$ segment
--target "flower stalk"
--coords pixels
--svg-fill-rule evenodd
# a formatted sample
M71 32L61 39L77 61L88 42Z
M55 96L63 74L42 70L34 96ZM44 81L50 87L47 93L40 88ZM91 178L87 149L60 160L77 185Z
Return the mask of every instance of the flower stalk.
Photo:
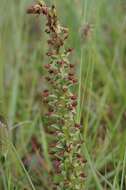
M47 55L49 62L44 66L47 72L46 79L50 90L45 89L42 94L43 99L43 103L47 105L48 109L44 117L44 124L46 128L47 133L50 135L52 140L49 146L49 152L53 165L53 175L52 179L53 185L53 189L58 190L84 190L84 178L85 180L84 167L86 162L82 154L82 147L83 141L81 138L81 124L76 123L75 119L77 112L77 96L73 92L73 87L77 84L77 80L74 73L74 66L69 60L69 55L73 52L73 48L66 48L65 43L69 36L69 30L66 28L61 26L58 20L56 9L53 4L50 8L43 2L39 2L34 5L28 8L27 11L28 14L35 14L44 15L47 20L45 32L48 34L48 50Z

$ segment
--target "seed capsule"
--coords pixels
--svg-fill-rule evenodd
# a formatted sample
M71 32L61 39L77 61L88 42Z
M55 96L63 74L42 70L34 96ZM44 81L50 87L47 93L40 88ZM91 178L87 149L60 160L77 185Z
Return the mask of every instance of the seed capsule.
M49 95L49 91L48 90L44 90L43 93L43 97L48 97Z
M77 96L76 95L72 95L70 96L71 100L76 100L77 98Z

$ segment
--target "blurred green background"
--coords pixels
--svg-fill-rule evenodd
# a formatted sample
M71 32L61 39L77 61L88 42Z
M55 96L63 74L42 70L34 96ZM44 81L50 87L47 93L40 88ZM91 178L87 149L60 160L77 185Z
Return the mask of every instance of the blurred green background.
M126 0L62 0L45 1L56 5L59 17L62 24L70 29L70 37L67 45L75 49L71 62L76 65L76 71L81 87L80 95L81 99L81 107L79 111L81 116L81 123L84 128L85 145L84 150L84 155L88 162L85 170L88 177L85 181L85 190L126 190ZM45 20L37 16L30 16L26 14L26 7L35 1L29 0L0 0L0 113L6 120L11 131L11 136L14 146L10 146L9 158L4 165L0 166L0 190L39 189L44 190L49 189L48 184L48 176L43 166L44 158L48 162L48 155L45 134L42 126L41 119L43 107L42 107L40 94L46 85L43 77L44 73L43 66L47 60L45 54L47 50L46 41L47 37L44 33L44 26ZM35 138L37 138L43 150L43 158L40 158L42 166L40 167L35 154L31 154L31 146ZM91 27L91 35L89 40L82 39L81 32L86 23L89 23ZM26 165L30 165L29 170L25 169L22 160L26 160L26 155L29 155L30 159ZM78 88L74 90L78 91Z

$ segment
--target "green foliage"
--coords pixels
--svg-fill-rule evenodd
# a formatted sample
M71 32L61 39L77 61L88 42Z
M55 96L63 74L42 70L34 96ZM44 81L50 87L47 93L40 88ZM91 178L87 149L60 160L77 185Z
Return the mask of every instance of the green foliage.
M82 134L85 138L85 145L83 149L84 155L88 161L85 169L87 177L85 183L85 190L114 189L121 190L126 189L126 158L125 148L126 140L126 112L126 89L125 84L126 68L125 64L126 56L126 23L125 14L126 4L124 0L88 0L68 0L61 1L57 0L53 0L57 8L59 17L64 26L70 27L70 33L69 46L74 47L75 51L71 61L75 62L77 75L80 83L78 114L78 122L81 117L81 123L83 127ZM46 86L45 82L42 76L44 72L43 65L46 59L44 55L47 49L46 40L42 23L45 22L38 17L32 18L26 15L25 11L28 5L34 1L20 0L1 0L0 13L0 114L5 116L11 130L11 139L14 146L10 146L9 154L4 165L0 165L0 189L10 190L15 188L17 190L36 188L36 190L50 190L50 181L47 173L49 169L47 164L48 160L47 150L43 152L47 155L42 155L43 148L50 138L41 136L41 129L43 125L41 121L41 114L46 108L41 105L41 100L40 95L42 91ZM91 39L85 42L80 37L81 28L85 28L87 22L92 26ZM37 137L40 151L36 152L32 150L33 136ZM75 86L75 92L79 89ZM47 160L45 164L44 160Z

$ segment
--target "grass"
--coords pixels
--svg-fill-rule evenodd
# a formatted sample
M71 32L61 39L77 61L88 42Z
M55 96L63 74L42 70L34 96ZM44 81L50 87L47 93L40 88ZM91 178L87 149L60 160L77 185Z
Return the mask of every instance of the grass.
M62 23L70 28L71 36L69 40L69 46L75 48L74 56L72 61L76 63L77 74L79 81L79 88L74 89L79 95L78 115L77 120L80 121L84 129L85 145L83 152L88 162L86 168L87 178L85 182L85 190L126 190L126 132L125 128L126 124L126 87L125 83L126 69L125 63L126 55L126 47L125 43L126 39L126 16L125 12L126 4L123 0L112 1L106 0L92 0L88 1L80 0L67 0L61 1L55 0L54 2L57 6ZM45 86L43 79L43 66L46 59L44 55L46 51L46 37L43 30L43 20L39 18L31 18L25 14L26 7L33 1L19 0L18 3L14 0L1 0L0 13L0 114L6 118L11 132L11 139L13 146L10 146L8 159L6 160L5 164L0 167L0 189L10 190L15 189L37 189L49 189L48 184L48 177L43 168L43 163L39 167L35 155L31 156L31 140L32 136L36 136L41 145L45 159L49 162L48 157L46 136L42 127L41 117L43 109L39 95ZM81 41L79 32L81 27L87 22L92 24L93 29L91 39L87 43ZM22 160L27 155L31 158L29 171L22 161Z

